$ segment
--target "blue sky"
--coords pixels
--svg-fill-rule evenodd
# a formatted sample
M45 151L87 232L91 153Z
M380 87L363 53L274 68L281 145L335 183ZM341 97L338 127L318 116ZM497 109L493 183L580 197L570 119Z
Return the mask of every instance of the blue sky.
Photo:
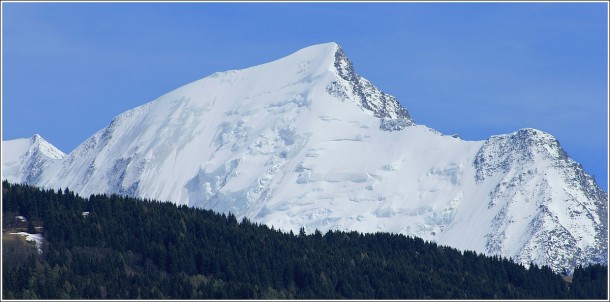
M386 92L397 97L417 123L426 125L446 134L457 134L468 140L483 140L492 135L512 132L524 127L533 127L553 134L571 157L581 163L607 192L608 176L608 3L369 3L2 3L2 140L29 137L37 133L67 153L91 135L109 124L113 117L124 111L152 100L169 91L218 71L243 68L271 61L310 45L333 41L341 45L358 72Z

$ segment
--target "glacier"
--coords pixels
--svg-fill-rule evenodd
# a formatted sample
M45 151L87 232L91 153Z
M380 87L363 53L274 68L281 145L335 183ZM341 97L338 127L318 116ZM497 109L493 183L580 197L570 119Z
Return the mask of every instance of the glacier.
M394 97L383 92L357 73L341 47L334 42L307 47L275 61L244 69L218 72L172 91L151 102L122 113L67 155L47 143L35 145L40 137L3 142L2 178L46 188L68 188L84 196L98 193L119 194L164 201L233 214L286 231L297 232L302 227L308 232L334 230L401 233L465 250L507 257L524 264L545 264L558 271L589 263L607 263L608 230L607 195L581 166L569 157L552 135L535 129L526 128L480 141L466 141L416 123Z

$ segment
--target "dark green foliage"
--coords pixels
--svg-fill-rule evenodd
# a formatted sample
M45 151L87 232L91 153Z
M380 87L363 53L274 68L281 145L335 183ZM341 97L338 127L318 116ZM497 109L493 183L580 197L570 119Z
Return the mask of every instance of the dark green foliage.
M35 234L37 233L34 225L32 221L30 221L32 220L28 221L27 228L27 233L31 234Z
M608 276L607 265L594 264L583 268L580 266L575 269L573 275L573 281L570 287L574 297L579 298L586 297L592 299L600 299L607 300L608 296L607 288L608 282Z
M530 270L501 257L488 257L469 251L462 252L415 238L386 233L366 234L334 231L307 235L302 229L297 236L245 220L238 222L234 215L216 214L209 211L153 201L145 201L118 196L93 195L86 200L67 190L44 190L3 182L3 213L22 215L33 221L43 221L43 254L39 255L33 248L20 246L18 241L4 243L2 299L225 299L237 298L252 299L537 299L607 298L607 266L597 265L575 270L573 283L569 286L547 267L532 266Z

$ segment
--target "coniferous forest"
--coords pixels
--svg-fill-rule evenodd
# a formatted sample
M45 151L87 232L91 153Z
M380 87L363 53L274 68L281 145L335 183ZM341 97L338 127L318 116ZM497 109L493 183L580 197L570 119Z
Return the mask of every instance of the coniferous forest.
M505 258L484 256L470 251L460 251L407 236L385 233L367 234L333 231L324 234L286 233L247 220L239 221L233 216L168 203L117 196L94 195L84 199L67 190L41 190L33 187L2 182L3 228L2 299L357 299L607 299L607 264L575 268L571 282L566 281L548 267L533 265L528 269ZM41 232L44 238L41 253L30 243L6 232L16 216L24 216L29 222L27 232Z

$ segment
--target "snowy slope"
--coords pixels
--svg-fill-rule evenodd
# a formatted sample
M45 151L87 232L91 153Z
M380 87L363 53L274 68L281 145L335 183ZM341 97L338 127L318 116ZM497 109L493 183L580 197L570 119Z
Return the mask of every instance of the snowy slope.
M551 135L532 129L524 129L508 134L495 136L485 141L464 141L415 123L395 99L355 73L353 66L337 43L328 43L308 47L282 59L246 69L220 72L177 89L151 102L123 113L65 157L52 163L39 178L33 178L28 182L43 187L67 187L85 196L94 193L116 193L162 200L224 212L296 232L302 226L308 231L336 229L369 232L384 231L416 236L459 248L511 257L524 263L550 264L556 270L582 263L607 262L607 196L581 167L568 157Z
M42 138L37 134L32 137L12 140L2 142L2 179L14 183L36 183L40 181L40 176L45 169L53 162L66 156L65 154Z
M590 175L586 173L580 165L568 157L555 138L551 135L535 129L523 129L507 135L492 136L478 152L474 160L475 180L478 186L486 188L486 206L482 204L478 211L487 213L476 218L485 230L479 235L484 239L485 246L478 246L478 250L483 250L488 254L507 255L523 263L545 263L557 270L561 268L572 268L578 264L593 262L607 263L608 226L607 193L601 190ZM447 230L443 242L456 247L469 248L454 239L461 233L477 233L475 224L464 224L467 229Z

